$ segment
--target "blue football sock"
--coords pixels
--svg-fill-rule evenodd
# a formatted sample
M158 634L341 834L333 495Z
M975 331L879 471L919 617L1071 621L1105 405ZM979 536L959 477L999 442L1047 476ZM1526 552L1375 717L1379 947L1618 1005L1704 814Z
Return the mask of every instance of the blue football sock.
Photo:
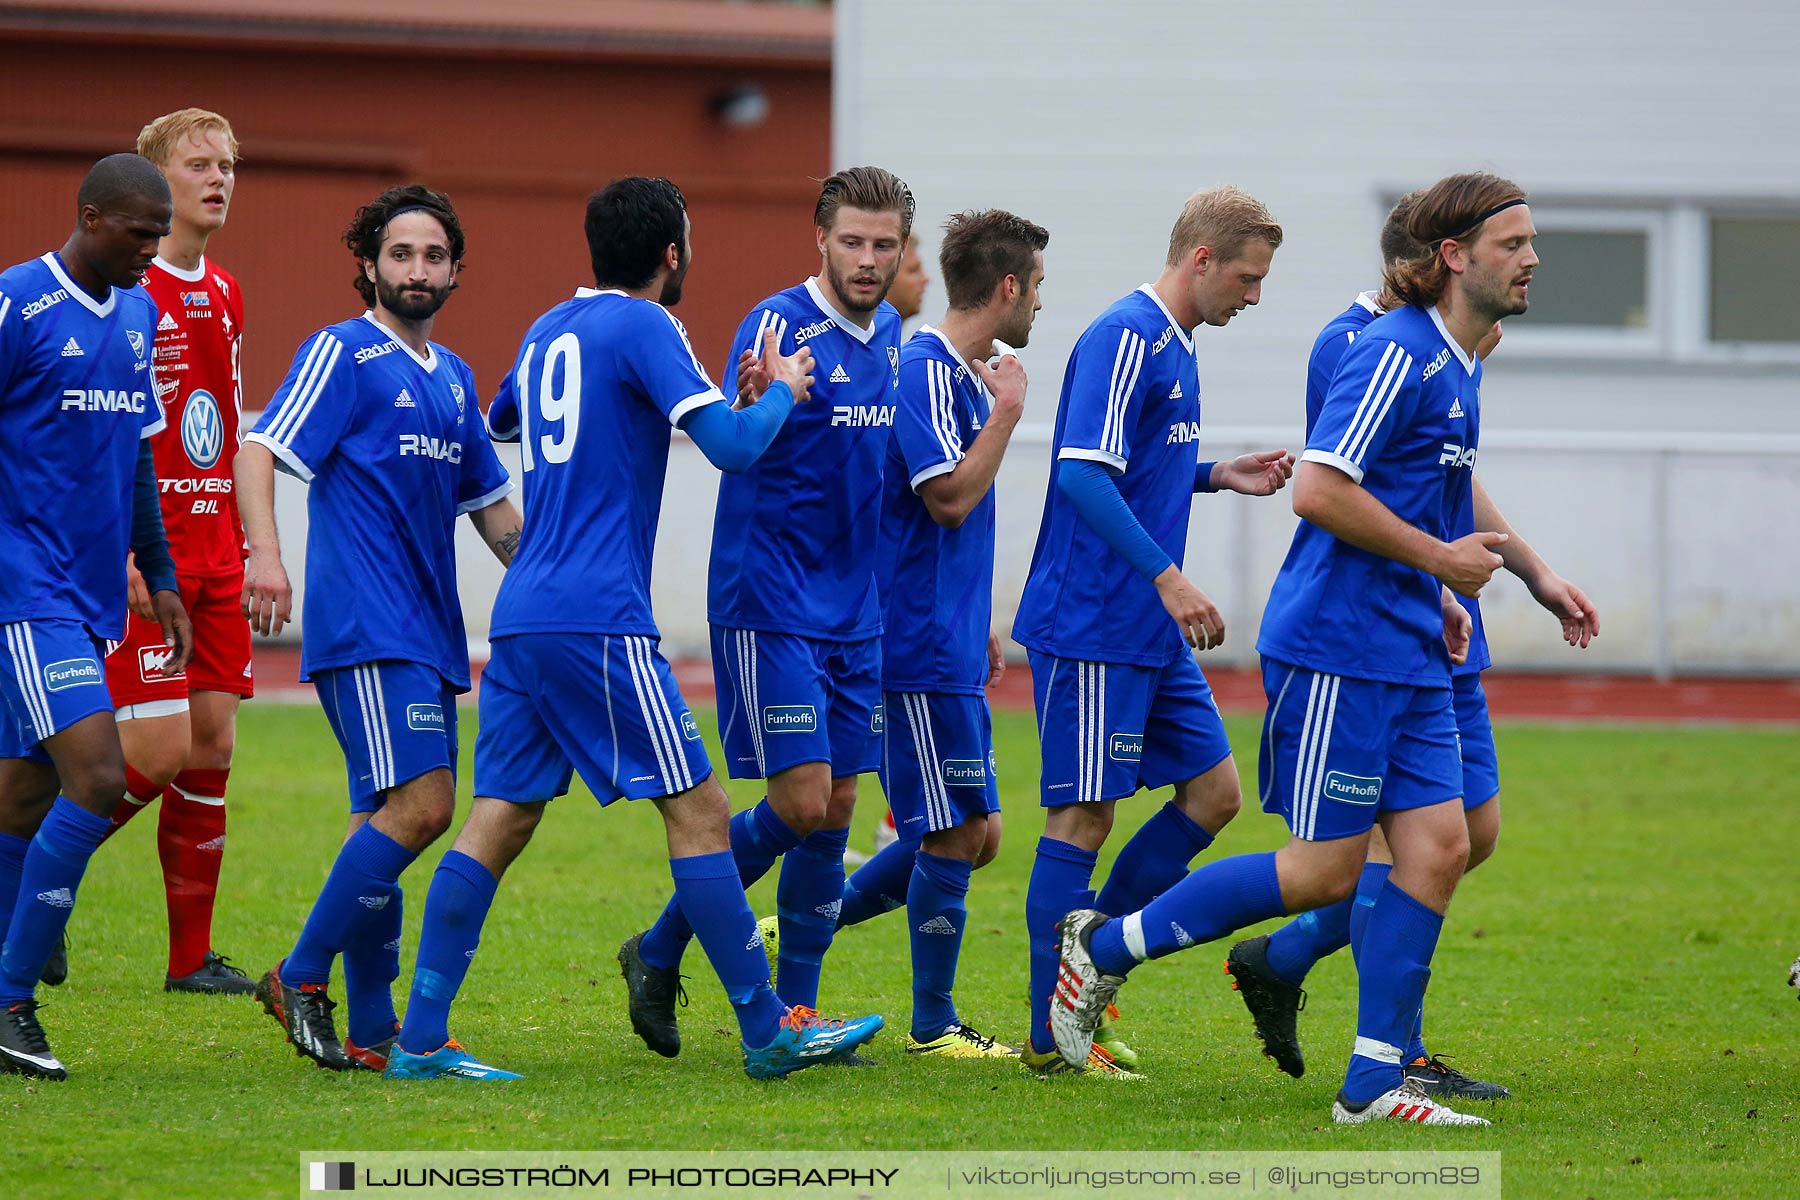
M1122 916L1140 910L1187 875L1189 861L1212 844L1213 836L1170 801L1144 823L1119 853L1096 900L1095 908L1111 916Z
M1303 913L1271 934L1266 949L1266 960L1270 968L1285 981L1299 987L1313 966L1319 961L1349 944L1351 915L1355 905L1355 896L1321 908Z
M837 928L858 924L907 903L914 866L914 857L919 851L920 839L910 839L891 843L867 861L846 880Z
M427 895L417 960L399 1044L414 1054L430 1054L450 1040L447 1025L449 1011L470 966L498 886L498 879L480 861L453 849L446 853L434 872Z
M33 998L42 969L63 937L87 863L110 827L109 819L91 813L59 795L26 849L21 865L17 895L0 958L0 1007Z
M1350 1104L1365 1104L1403 1083L1403 1051L1416 1025L1430 975L1430 966L1444 918L1388 880L1369 915L1359 969L1359 999L1355 1046L1343 1088L1344 1097Z
M396 885L388 889L389 900L386 906L371 912L368 920L342 948L347 1037L365 1049L395 1035L397 1020L391 988L399 973L404 900L402 890Z
M1032 1050L1040 1054L1055 1048L1048 1025L1051 998L1055 990L1060 959L1060 936L1056 925L1068 912L1093 905L1091 881L1098 854L1044 835L1039 841L1027 891L1025 912L1028 941L1031 1015L1030 1036Z
M673 859L669 862L677 899L685 912L696 913L695 932L736 1013L744 1045L754 1048L767 1047L777 1036L786 1008L771 989L767 962L740 876L741 861L726 851Z
M1362 941L1367 927L1368 918L1392 870L1392 864L1369 862L1363 867L1353 901L1353 907L1349 922L1350 944L1354 958L1360 971Z
M780 998L787 1004L817 1008L822 958L830 945L837 923L844 885L843 858L848 839L848 829L818 829L785 855L777 887L777 911L780 923L780 939L777 972Z
M731 851L739 873L740 890L746 890L766 875L778 858L799 843L801 837L781 819L764 797L757 805L733 815L729 829ZM639 947L640 955L649 966L666 970L678 968L694 930L675 897L671 897L658 919L646 933Z
M0 938L3 938L10 923L18 893L25 858L31 840L0 832Z
M1273 852L1228 857L1197 869L1141 911L1106 923L1092 937L1091 952L1097 965L1109 973L1123 975L1140 961L1164 957L1181 949L1217 939L1256 922L1284 914Z
M281 969L282 981L292 984L328 982L333 958L360 937L363 930L380 922L380 911L388 905L400 875L418 856L370 823L364 823L344 843L297 941Z
M913 981L912 1036L919 1041L933 1040L959 1019L951 996L967 917L966 899L973 867L972 863L919 851L910 881L906 904L910 934Z
M1422 1001L1420 1011L1415 1015L1411 1035L1404 1054L1404 1061L1409 1063L1418 1059L1430 1057L1423 1041L1422 1030Z

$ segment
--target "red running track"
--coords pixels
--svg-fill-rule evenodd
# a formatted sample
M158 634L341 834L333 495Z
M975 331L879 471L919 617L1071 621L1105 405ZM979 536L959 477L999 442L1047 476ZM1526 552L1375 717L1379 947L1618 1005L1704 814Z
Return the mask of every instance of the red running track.
M1800 725L1800 680L1757 678L1683 678L1666 682L1630 675L1555 675L1489 671L1483 679L1493 716L1504 719L1646 722L1744 722ZM256 653L256 678L258 690L270 698L311 697L311 688L298 682L299 654L297 646L259 646ZM1215 668L1206 671L1224 712L1260 714L1266 706L1258 671ZM1029 711L1033 703L1029 669L1015 663L991 697L994 706ZM685 697L705 703L713 698L712 672L704 660L680 660L674 667ZM481 663L472 664L478 680Z

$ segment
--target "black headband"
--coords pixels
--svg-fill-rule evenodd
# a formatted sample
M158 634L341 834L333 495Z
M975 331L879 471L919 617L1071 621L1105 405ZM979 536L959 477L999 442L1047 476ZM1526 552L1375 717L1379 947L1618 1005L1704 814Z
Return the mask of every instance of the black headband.
M384 229L400 216L411 212L420 211L426 212L438 218L441 224L444 219L441 211L431 206L423 204L412 204L400 208L390 213L382 225Z
M1459 233L1446 236L1451 240L1459 240L1499 213L1513 207L1526 204L1528 199L1522 196L1497 205L1484 212Z

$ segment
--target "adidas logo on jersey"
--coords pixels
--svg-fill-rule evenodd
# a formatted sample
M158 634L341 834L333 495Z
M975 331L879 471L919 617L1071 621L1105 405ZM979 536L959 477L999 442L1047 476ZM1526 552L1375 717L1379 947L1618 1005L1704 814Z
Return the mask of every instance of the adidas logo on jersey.
M57 908L69 909L73 907L74 898L70 888L63 887L37 893L36 899Z
M84 356L84 352L74 337L70 337L61 349L61 357L75 357Z
M407 389L404 387L394 401L394 408L415 408L416 404Z
M1449 418L1456 419L1463 418L1465 413L1460 403L1460 397L1454 399L1448 414Z
M829 378L829 382L834 383L849 383L851 379L840 362L833 370Z
M179 327L177 323L170 312L164 312L157 326L158 332L171 331L177 330Z
M222 852L225 844L225 835L222 834L205 842L196 845L195 849L201 851L213 851Z
M1170 399L1182 399L1184 394L1179 378L1175 384L1168 397Z
M1176 922L1170 921L1170 927L1176 938L1178 946L1185 947L1193 945L1196 940Z
M958 932L954 925L941 914L918 926L918 931L925 934L944 935L953 935Z
M369 909L378 911L386 907L390 899L386 894L378 896L357 896L358 902Z

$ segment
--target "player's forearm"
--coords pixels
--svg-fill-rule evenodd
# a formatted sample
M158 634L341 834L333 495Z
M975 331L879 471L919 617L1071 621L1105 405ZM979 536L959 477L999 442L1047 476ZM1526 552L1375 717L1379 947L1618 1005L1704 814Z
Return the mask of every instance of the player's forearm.
M1322 463L1301 461L1294 480L1294 513L1341 540L1359 548L1436 575L1447 547L1442 541L1415 528L1396 516L1388 507L1343 472Z
M274 513L274 459L272 453L260 443L245 441L234 458L234 491L248 548L252 554L271 554L279 556L280 548Z
M177 590L175 566L170 552L161 511L153 453L149 439L140 441L139 461L133 491L131 546L137 568L150 592Z
M726 473L740 473L753 465L769 447L792 411L795 402L792 388L784 381L777 381L769 386L755 403L740 409L732 409L721 403L704 404L692 412L681 426L713 465Z
M962 460L949 472L927 481L919 491L934 521L948 528L958 528L992 488L1016 425L1016 419L995 415L979 432Z
M483 540L503 566L510 566L522 536L522 514L509 498L503 498L492 505L469 512L470 520Z
M1112 478L1101 464L1084 460L1064 459L1057 464L1057 485L1069 498L1081 519L1086 523L1143 578L1153 581L1174 566L1172 559L1150 536L1130 509Z
M1529 543L1519 535L1494 502L1478 476L1474 476L1472 485L1474 517L1476 531L1497 532L1508 535L1508 541L1494 548L1501 558L1506 569L1529 585L1550 572L1547 563Z

